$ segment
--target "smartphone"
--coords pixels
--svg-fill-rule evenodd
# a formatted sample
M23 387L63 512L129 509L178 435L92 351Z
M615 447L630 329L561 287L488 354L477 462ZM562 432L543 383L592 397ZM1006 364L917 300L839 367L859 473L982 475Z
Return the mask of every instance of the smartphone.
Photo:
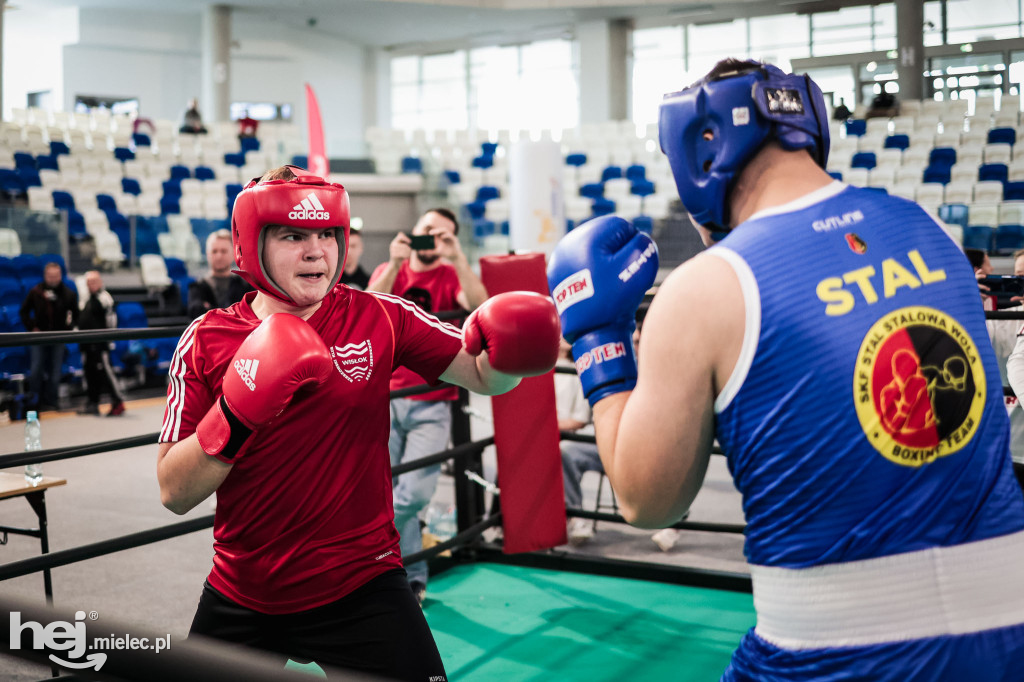
M435 237L432 235L414 235L410 237L410 248L417 251L422 250L431 250L435 248Z

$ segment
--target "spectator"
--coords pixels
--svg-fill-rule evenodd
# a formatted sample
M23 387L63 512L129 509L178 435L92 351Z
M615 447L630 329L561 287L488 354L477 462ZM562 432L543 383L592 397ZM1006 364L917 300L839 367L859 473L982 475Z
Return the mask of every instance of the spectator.
M350 240L348 252L346 256L344 271L340 279L341 283L360 290L366 290L369 282L369 276L360 264L364 246L361 232L353 228L350 233Z
M884 90L874 97L868 110L865 115L865 119L879 117L888 118L899 115L899 104L894 94Z
M430 314L459 310L473 310L487 299L487 294L482 282L472 270L458 242L458 223L454 214L446 208L434 208L423 214L412 230L413 237L434 236L435 246L413 251L409 234L399 233L390 244L388 261L377 267L371 276L367 291L398 295L411 301ZM451 406L458 396L457 388L450 387L427 393L392 400L389 448L392 466L413 461L444 450L448 443L451 429ZM433 496L440 470L439 464L402 474L395 482L393 492L395 524L401 538L400 545L402 555L407 556L423 548L419 517ZM405 566L411 587L421 604L425 594L428 572L425 561ZM397 368L389 385L392 391L426 383L421 376L406 368Z
M184 120L179 132L187 134L204 134L208 132L203 124L201 115L198 109L197 98L191 98L188 103L188 107L184 115Z
M843 98L840 98L839 103L833 110L833 119L837 121L844 121L852 116L852 111L846 106Z
M106 416L119 416L125 411L124 401L110 363L109 351L114 345L110 342L80 343L87 394L87 403L79 413L87 415L100 415L99 402L102 392L111 396L111 407ZM115 328L117 324L114 300L106 289L99 271L90 271L85 274L85 295L80 301L79 329L84 330Z
M1024 329L1024 320L986 320L992 344L998 359L1003 386L1011 389L1003 396L1010 418L1011 439L1010 445L1014 466L1014 470L1020 485L1024 490L1024 409L1021 405L1018 391L1024 391L1024 386L1013 378L1009 369L1011 356L1018 362L1024 355L1024 344L1018 349L1018 341L1024 337L1020 334ZM1013 254L1014 276L1024 277L1024 250L1018 250ZM1018 305L1002 310L1013 311L1023 311L1022 298L1018 296L1010 299Z
M205 277L189 284L188 294L187 313L193 320L211 309L227 307L241 300L244 294L254 289L240 277L232 272L233 256L231 233L225 229L214 231L209 235L206 242L206 254L209 270Z
M249 138L255 138L257 135L257 130L259 123L257 120L250 117L248 110L244 110L242 118L238 119L239 128L238 139Z
M56 261L45 264L43 281L30 290L20 308L20 316L25 329L32 332L66 331L73 329L78 323L79 310L77 293L63 283L61 266ZM31 345L30 350L30 368L29 387L37 411L57 408L59 397L59 388L65 348L62 343L44 345Z

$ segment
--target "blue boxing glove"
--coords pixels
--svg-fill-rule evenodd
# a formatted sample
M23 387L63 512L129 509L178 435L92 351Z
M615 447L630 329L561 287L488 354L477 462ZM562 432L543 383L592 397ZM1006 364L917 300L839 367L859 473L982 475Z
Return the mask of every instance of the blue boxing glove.
M657 247L649 235L640 232L629 222L617 216L604 216L589 221L566 235L557 245L550 259L547 271L548 283L561 320L563 336L572 346L576 367L586 396L591 405L612 394L632 390L637 380L637 365L632 342L636 311L645 293L654 282L658 268Z

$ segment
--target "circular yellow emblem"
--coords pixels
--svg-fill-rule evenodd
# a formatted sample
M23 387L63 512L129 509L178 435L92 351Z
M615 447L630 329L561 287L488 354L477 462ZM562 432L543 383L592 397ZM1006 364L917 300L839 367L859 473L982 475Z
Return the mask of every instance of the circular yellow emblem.
M985 371L975 344L964 328L951 316L930 307L915 306L899 309L878 320L867 333L859 350L854 378L854 399L859 422L867 438L884 457L900 465L918 467L960 450L973 438L982 417L986 393Z

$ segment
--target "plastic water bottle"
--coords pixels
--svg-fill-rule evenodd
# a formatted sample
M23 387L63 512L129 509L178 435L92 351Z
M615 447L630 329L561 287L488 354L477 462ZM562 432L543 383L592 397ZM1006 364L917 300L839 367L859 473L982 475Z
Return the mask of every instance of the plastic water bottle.
M457 524L454 506L445 506L435 503L428 507L426 516L428 531L441 541L449 539L457 533Z
M41 428L36 411L28 411L25 429L25 451L37 451L42 449L41 444ZM38 485L41 481L43 477L43 469L41 463L27 464L25 470L25 478L27 483L34 486Z

